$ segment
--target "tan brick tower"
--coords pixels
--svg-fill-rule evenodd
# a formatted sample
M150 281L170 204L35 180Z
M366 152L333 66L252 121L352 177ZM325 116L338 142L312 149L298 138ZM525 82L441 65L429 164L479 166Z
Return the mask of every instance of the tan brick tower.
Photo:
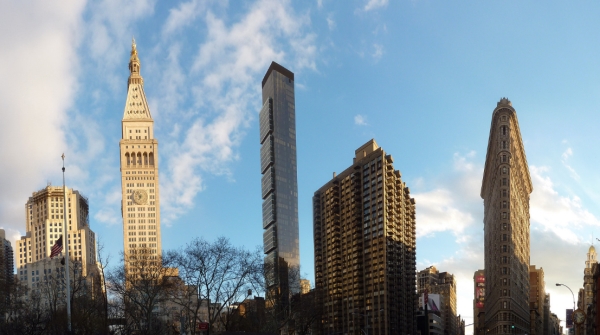
M124 251L126 258L126 269L128 269L130 257L137 254L145 254L151 260L161 255L160 215L158 167L158 142L154 137L153 122L143 87L143 79L140 73L140 61L138 57L135 41L133 41L129 65L130 75L128 81L128 89L122 124L122 138L120 142L120 166L122 182L122 209L124 240Z
M485 327L492 334L524 334L530 332L529 295L530 232L529 197L533 189L516 113L509 99L502 98L493 112L484 172L481 193L484 203L485 268L486 280Z
M394 169L392 156L387 154L373 139L355 151L353 164L316 191L313 197L313 216L315 268L315 286L318 296L316 307L323 311L319 334L338 334L401 335L416 334L416 223L415 202L399 171Z

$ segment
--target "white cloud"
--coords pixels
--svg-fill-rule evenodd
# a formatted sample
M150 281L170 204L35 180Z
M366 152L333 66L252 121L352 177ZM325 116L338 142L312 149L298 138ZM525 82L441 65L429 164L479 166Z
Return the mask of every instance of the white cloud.
M373 43L373 50L372 57L377 61L382 57L383 53L383 46L375 43L374 45Z
M336 23L334 19L333 18L333 14L331 13L327 16L326 20L328 25L329 30L331 31L335 29L336 27Z
M103 0L96 2L91 2L88 8L90 14L90 18L86 25L87 40L85 41L89 46L92 58L103 74L100 78L112 84L115 89L120 90L122 87L122 82L117 82L116 77L114 72L116 68L122 66L123 55L128 49L131 44L122 42L131 40L134 34L133 27L136 22L140 19L146 17L154 12L154 6L155 0L135 0L123 2L118 0Z
M568 163L569 158L573 155L572 149L570 147L565 150L561 156L561 160L562 164L566 167L570 174L572 178L577 181L581 180L579 175L572 166Z
M435 184L435 188L427 191L417 192L413 194L417 204L417 236L427 236L437 232L450 231L459 239L464 238L463 234L466 229L474 224L476 216L481 212L481 200L479 196L483 167L474 165L475 152L471 151L465 155L455 153L453 159L454 169L439 179L430 184ZM419 188L427 187L427 182L421 181Z
M193 20L203 13L208 2L207 1L194 0L182 3L176 8L172 8L169 12L169 15L163 27L162 33L166 36L170 35L181 30L183 27L187 26L193 22Z
M24 218L23 206L32 192L45 186L47 180L59 180L62 152L67 150L64 129L67 123L67 111L71 106L78 87L76 79L79 72L79 63L75 54L80 40L81 16L85 3L78 1L64 1L57 3L42 1L18 2L3 0L0 4L0 40L3 50L0 54L0 109L3 113L0 125L0 141L3 145L0 155L0 221L12 243L19 233L24 233Z
M368 11L376 9L382 7L387 6L388 2L388 0L369 0L365 6L364 9L364 11Z
M172 137L162 144L168 151L166 169L161 176L162 221L168 224L192 206L194 197L206 187L203 176L207 173L231 177L230 165L239 158L237 149L245 135L246 130L260 108L260 82L271 61L277 61L297 74L305 69L316 69L315 59L316 55L315 36L307 30L311 24L307 15L294 13L288 1L262 0L251 5L246 13L232 21L212 11L195 8L193 13L188 10L185 15L186 20L203 20L207 28L206 36L191 60L191 67L185 70L182 61L183 57L189 58L190 53L179 52L184 45L182 40L174 41L165 37L160 48L172 50L168 58L168 66L163 72L163 94L156 100L160 111L166 115L178 111L178 120L174 123L166 118L160 120L171 130ZM177 27L165 25L165 31L174 31ZM195 22L185 21L189 24L199 24ZM169 16L175 15L173 10Z
M366 121L366 116L365 116L358 114L354 116L354 122L355 124L360 126L364 126L368 125Z
M561 195L554 189L554 185L551 179L546 174L550 169L546 167L542 167L530 166L530 172L534 189L531 195L531 220L532 224L540 225L541 229L551 231L561 239L570 243L576 243L581 241L574 229L585 226L600 226L600 222L594 215L584 208L579 197L575 196L570 197Z

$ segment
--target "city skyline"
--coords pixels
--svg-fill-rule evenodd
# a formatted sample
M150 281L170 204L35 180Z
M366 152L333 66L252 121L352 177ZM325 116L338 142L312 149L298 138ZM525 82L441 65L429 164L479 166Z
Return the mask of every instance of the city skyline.
M311 195L313 191L350 163L346 153L373 138L393 156L417 203L417 270L433 265L456 275L458 312L470 323L473 294L473 271L483 268L483 208L478 189L482 181L490 106L506 95L517 107L534 188L531 198L531 264L544 268L552 311L561 317L572 302L569 290L552 285L558 281L575 289L582 287L586 253L600 224L600 180L594 172L599 160L594 123L600 104L600 51L594 41L598 40L600 5L522 4L432 4L421 2L354 1L343 5L324 0L304 3L266 1L246 2L239 6L194 1L166 3L141 0L124 7L106 0L94 3L68 2L52 7L42 2L32 6L1 4L0 39L6 47L0 58L0 108L3 114L1 140L12 145L1 150L0 226L12 244L25 232L23 206L30 193L51 183L60 186L60 154L65 151L67 184L90 197L90 226L116 259L122 247L117 141L119 136L131 35L135 36L143 59L148 101L157 125L155 130L161 141L161 201L163 248L172 250L197 235L212 239L222 234L249 248L262 245L259 152L257 141L260 81L272 60L296 73L300 255L303 273L313 280ZM239 205L236 211L227 210L232 203Z

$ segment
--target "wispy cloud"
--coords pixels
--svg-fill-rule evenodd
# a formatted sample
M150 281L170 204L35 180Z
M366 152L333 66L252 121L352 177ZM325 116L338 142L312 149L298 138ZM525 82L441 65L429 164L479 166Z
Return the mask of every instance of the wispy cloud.
M334 30L336 27L336 23L334 19L333 20L333 15L331 12L326 18L327 23L330 31Z
M364 11L368 11L383 7L387 6L388 2L388 0L369 0L365 6L364 7Z
M365 116L358 114L354 116L354 123L357 125L362 126L366 126L368 125L366 121L366 116Z
M373 58L377 61L383 56L383 46L379 44L375 43L374 45L373 43L373 53L371 54Z
M569 163L569 159L573 154L572 148L568 147L563 153L561 156L561 161L563 165L569 171L572 178L578 181L580 180L580 176L579 175L575 170Z
M182 41L174 42L165 37L161 43L167 48L174 47L170 55L168 69L161 75L165 77L163 94L156 100L159 108L164 115L183 109L183 116L176 122L167 125L175 137L168 139L165 145L168 149L166 169L161 176L161 200L163 221L168 224L190 207L196 194L205 188L204 178L205 174L223 175L231 177L230 164L240 158L237 149L245 135L246 131L260 107L260 82L271 61L276 61L297 73L307 69L315 70L316 47L314 34L310 33L310 20L306 15L294 12L288 1L261 0L251 5L245 13L234 21L209 10L190 5L183 14L183 8L171 12L163 31L163 36L176 29L175 17L184 15L189 24L206 24L206 37L197 50L193 52L192 62L187 69L182 57L189 57L190 49L184 54L179 52ZM189 87L183 83L193 83ZM170 122L166 117L162 122ZM196 11L203 11L201 16Z

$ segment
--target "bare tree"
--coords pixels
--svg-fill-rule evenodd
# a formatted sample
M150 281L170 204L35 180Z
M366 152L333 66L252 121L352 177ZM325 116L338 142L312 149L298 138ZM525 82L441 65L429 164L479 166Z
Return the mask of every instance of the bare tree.
M185 289L179 291L178 295L172 295L173 302L177 303L186 317L188 334L197 334L199 321L208 322L210 326L209 331L228 330L230 326L231 316L237 303L246 299L259 284L257 279L262 272L262 259L261 254L258 250L253 252L233 246L227 238L220 237L212 243L200 238L194 239L181 250L169 252L168 256L179 269L179 275L185 285Z
M124 255L124 263L127 267L119 267L108 273L107 278L108 288L114 297L111 307L116 310L116 314L122 316L124 323L122 331L126 333L161 334L168 334L168 329L164 307L167 301L167 295L173 284L174 270L166 265L161 256L152 254L147 250L137 250L137 252L129 255Z

